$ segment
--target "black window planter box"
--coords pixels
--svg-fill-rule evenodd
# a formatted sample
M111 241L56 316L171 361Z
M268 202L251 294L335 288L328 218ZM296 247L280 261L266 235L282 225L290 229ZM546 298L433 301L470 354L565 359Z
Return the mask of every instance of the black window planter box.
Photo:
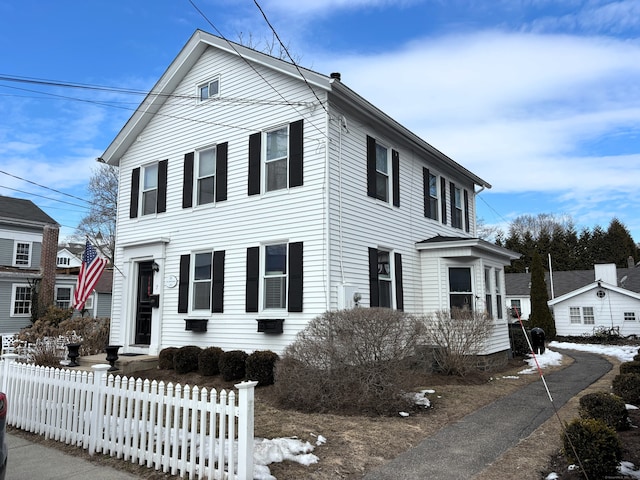
M185 319L185 330L195 332L207 332L207 325L208 319Z
M259 332L271 334L279 334L283 333L283 325L284 319L257 319L258 327L257 331Z

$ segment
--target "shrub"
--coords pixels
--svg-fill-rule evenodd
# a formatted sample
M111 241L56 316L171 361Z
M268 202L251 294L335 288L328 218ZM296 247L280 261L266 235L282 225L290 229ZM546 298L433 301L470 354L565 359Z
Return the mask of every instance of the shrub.
M627 373L621 374L615 376L612 382L612 392L622 398L627 403L636 405L640 404L640 374L636 373Z
M563 439L563 452L569 461L581 465L588 478L604 478L609 475L615 475L622 456L622 448L621 443L614 429L608 426L600 420L577 418L567 425Z
M268 350L264 351L255 351L248 356L246 360L246 377L250 380L258 381L258 385L261 386L272 385L274 382L274 371L276 362L279 360L279 356L271 351Z
M231 351L224 352L220 355L219 362L219 367L220 373L225 381L239 380L245 378L245 366L248 355L246 352L239 350L233 350Z
M621 363L619 368L620 374L633 373L640 374L640 362L638 361L627 361L629 362L625 362Z
M435 360L442 372L449 375L465 376L469 371L476 368L477 361L476 356L484 346L492 331L494 326L493 318L483 313L466 311L458 309L452 309L451 311L445 310L439 311L429 317L427 321L428 335L428 342L436 347L434 351Z
M81 356L94 355L105 352L105 347L109 344L110 318L73 317L59 322L59 329L69 342L77 341L82 344L79 351Z
M509 324L509 332L510 344L511 350L513 355L519 357L523 357L531 352L525 334L522 329L519 323L515 324Z
M198 369L198 357L202 349L197 346L185 346L178 348L174 355L174 368L177 373L183 374L195 371Z
M219 360L223 351L220 347L211 346L203 349L198 356L198 372L204 376L212 376L220 374L219 365Z
M163 349L159 352L158 359L158 368L161 369L170 370L174 368L174 357L179 347L168 347Z
M412 406L404 393L403 378L407 365L419 346L425 344L425 329L423 321L400 311L382 308L357 308L349 310L330 311L312 320L303 331L299 332L295 341L286 348L275 369L275 396L280 406L308 412L332 412L348 414L396 414L401 410L408 411Z
M598 392L583 395L579 401L579 413L582 418L591 418L602 421L609 426L617 431L628 430L630 427L626 406L624 400L619 396L604 392Z

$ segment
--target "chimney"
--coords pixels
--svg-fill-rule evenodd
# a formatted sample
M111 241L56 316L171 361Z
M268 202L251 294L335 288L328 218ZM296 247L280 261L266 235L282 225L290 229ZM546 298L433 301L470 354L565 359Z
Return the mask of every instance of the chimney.
M334 72L330 74L330 78L340 81L341 81L341 74L338 72Z
M59 230L59 226L49 224L44 227L43 232L42 249L40 263L40 271L42 279L38 298L39 308L39 312L44 312L48 307L54 303L54 293L56 278L56 268Z
M628 268L634 268L635 266L635 261L633 257L633 256L630 255L628 258L627 264Z
M616 267L615 263L611 263L607 264L594 264L595 277L595 281L601 281L610 285L617 286L617 280Z

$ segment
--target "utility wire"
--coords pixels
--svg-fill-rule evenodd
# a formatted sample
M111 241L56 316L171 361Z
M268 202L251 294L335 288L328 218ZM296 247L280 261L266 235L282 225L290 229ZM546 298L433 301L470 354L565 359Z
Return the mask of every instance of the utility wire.
M265 21L273 33L283 49L289 59L298 72L305 83L309 89L313 94L327 114L328 114L326 107L322 102L315 91L308 82L306 78L297 64L290 54L286 46L285 46L277 32L270 22L262 8L256 0L253 1L261 13Z
M2 185L0 185L0 188L2 188L29 195L47 199L48 200L54 201L81 208L88 209L91 207L76 204L57 199L34 193L14 188Z
M18 176L7 172L0 169L0 173L1 173L6 175L20 180L57 193L63 195L79 200L83 202L91 204L88 200L60 191L50 187L45 186L35 182ZM77 206L79 205L69 204L72 205ZM62 203L67 203L66 201Z
M234 43L227 39L222 33L209 19L204 12L197 7L193 0L188 0L191 5L216 32L234 51L272 90L290 106L298 113L294 105L283 96L278 89L277 89L258 71L254 65L239 52ZM314 128L321 134L326 137L326 133L311 122ZM324 107L321 101L320 104Z

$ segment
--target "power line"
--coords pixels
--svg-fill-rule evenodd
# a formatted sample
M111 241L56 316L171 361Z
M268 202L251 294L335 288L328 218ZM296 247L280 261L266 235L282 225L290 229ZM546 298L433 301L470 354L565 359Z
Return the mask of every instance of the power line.
M38 194L18 189L2 185L0 185L0 189L1 188L25 194L42 198L49 200L58 202L77 207L82 208L89 209L90 207L85 206L72 203Z
M83 198L78 197L58 190L48 187L27 179L18 176L7 172L0 169L0 173L1 173L6 175L20 180L57 193L63 195L82 201L86 203L91 204L91 202ZM71 204L71 205L78 206L78 205ZM66 201L62 203L67 203Z
M193 0L188 0L193 7L203 18L234 51L268 86L290 106L298 113L301 113L296 110L294 105L290 102L258 71L254 65L239 52L234 43L227 39L205 14L196 5ZM315 129L326 138L327 134L314 124L310 122ZM322 102L318 99L320 101L320 105L326 110Z
M313 94L327 114L328 114L326 107L322 102L318 96L315 91L308 82L306 78L297 64L290 54L287 48L282 41L279 36L275 29L270 22L262 8L256 0L253 1L261 13L265 21L275 36L278 41L291 62L298 72L305 83L309 89Z

